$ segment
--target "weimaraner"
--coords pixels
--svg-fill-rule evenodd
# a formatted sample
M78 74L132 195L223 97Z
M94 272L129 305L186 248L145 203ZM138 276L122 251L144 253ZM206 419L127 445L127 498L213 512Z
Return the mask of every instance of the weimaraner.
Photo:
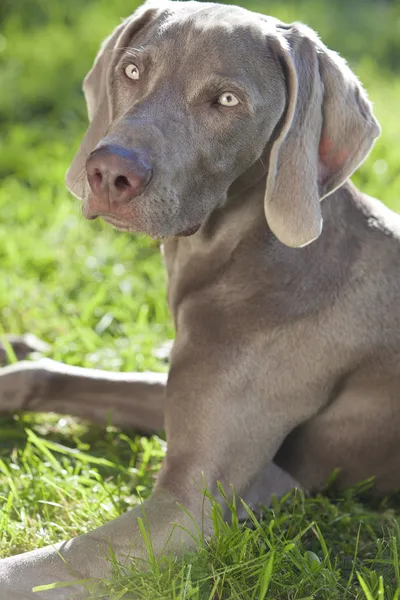
M338 483L345 486L375 475L378 493L400 487L400 217L356 189L348 178L366 157L380 131L369 102L356 77L337 54L327 49L312 30L298 23L288 25L238 7L168 0L144 5L120 25L104 43L84 83L90 126L67 174L67 186L83 203L83 214L89 219L101 217L119 230L144 232L164 241L164 256L169 279L168 298L176 329L169 376L145 374L115 375L45 363L22 363L5 369L0 379L3 409L55 410L100 420L113 407L114 420L151 432L165 425L169 449L151 498L142 506L81 537L0 562L0 600L57 599L85 597L80 585L32 595L32 586L77 578L105 577L110 566L105 557L110 545L120 562L147 555L136 519L146 512L156 553L190 547L199 522L210 533L209 509L203 510L204 486L219 500L217 481L240 497L261 501L297 481L310 492L322 488L334 469L340 468Z

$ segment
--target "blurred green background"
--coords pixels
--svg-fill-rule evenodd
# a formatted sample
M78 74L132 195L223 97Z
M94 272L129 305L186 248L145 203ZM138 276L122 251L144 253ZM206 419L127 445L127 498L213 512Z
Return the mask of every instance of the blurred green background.
M0 0L0 249L1 272L0 285L0 325L3 331L32 331L53 344L52 357L72 363L122 369L163 368L152 355L151 348L172 335L165 299L163 271L155 243L141 236L128 236L114 232L99 223L85 223L81 217L79 203L68 195L64 186L64 174L86 126L86 109L81 88L82 79L90 67L101 41L123 17L132 12L138 4L127 0ZM400 120L398 116L400 99L400 0L292 0L252 1L242 0L242 6L271 14L286 21L301 20L317 30L326 44L345 56L368 90L384 132L369 159L353 178L369 194L378 196L390 207L400 211Z

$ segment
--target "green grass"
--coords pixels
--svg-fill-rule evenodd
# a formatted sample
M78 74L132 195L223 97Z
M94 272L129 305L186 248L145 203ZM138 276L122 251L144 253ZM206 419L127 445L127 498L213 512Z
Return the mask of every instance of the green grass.
M33 332L51 344L50 357L72 364L115 370L166 369L153 355L153 349L174 335L165 299L165 278L156 243L143 237L119 234L98 223L84 223L78 202L68 196L62 179L85 126L85 109L79 83L91 63L101 39L135 6L125 0L68 0L15 0L0 4L0 266L0 332ZM275 503L260 523L254 519L253 527L226 526L214 508L215 537L196 554L177 559L167 558L147 573L117 573L107 587L106 598L130 598L139 585L141 599L238 599L242 600L329 599L400 600L400 553L399 504L397 497L374 501L359 490L335 496L329 494L309 499L297 494ZM123 512L148 495L164 454L165 442L157 437L145 439L130 431L96 427L65 417L26 414L0 418L0 556L6 556L80 534ZM367 88L384 131L369 159L353 178L364 191L381 198L392 208L400 211L400 120L397 115L400 98L400 2L280 1L269 1L267 11L286 20L302 20L316 28L327 43L344 54ZM262 0L245 5L263 11Z

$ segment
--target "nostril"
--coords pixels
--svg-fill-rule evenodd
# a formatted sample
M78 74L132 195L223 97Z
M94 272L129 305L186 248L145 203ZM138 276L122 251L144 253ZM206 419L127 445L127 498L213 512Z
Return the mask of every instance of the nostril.
M133 149L129 150L116 146L106 145L96 148L89 156L86 163L86 173L89 186L94 195L108 204L127 202L141 195L151 179L153 171L145 156Z
M103 176L100 170L96 168L92 174L92 178L94 183L101 184L103 179Z
M105 186L106 181L101 169L92 165L88 162L87 169L87 177L89 185L91 189L94 194L101 195L105 191L107 186Z
M114 183L115 188L121 191L129 187L131 187L131 185L127 177L125 176L120 175L115 178Z

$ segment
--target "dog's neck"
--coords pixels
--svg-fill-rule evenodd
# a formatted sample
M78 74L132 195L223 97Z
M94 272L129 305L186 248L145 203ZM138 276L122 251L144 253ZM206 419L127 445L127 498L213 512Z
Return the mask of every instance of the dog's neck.
M361 237L365 235L368 218L363 209L363 196L349 181L322 202L324 228L320 238L305 248L294 249L284 246L271 232L265 220L264 207L265 178L262 178L251 188L231 195L224 207L215 211L195 235L185 238L173 238L165 243L164 253L168 276L168 298L171 310L176 318L178 309L184 299L200 290L205 291L207 287L221 281L225 274L236 267L240 270L242 285L246 286L246 276L253 277L256 271L261 288L275 296L284 288L288 293L299 294L299 281L302 289L320 289L320 297L325 295L328 301L331 288L338 289L350 277L354 263L358 258Z

